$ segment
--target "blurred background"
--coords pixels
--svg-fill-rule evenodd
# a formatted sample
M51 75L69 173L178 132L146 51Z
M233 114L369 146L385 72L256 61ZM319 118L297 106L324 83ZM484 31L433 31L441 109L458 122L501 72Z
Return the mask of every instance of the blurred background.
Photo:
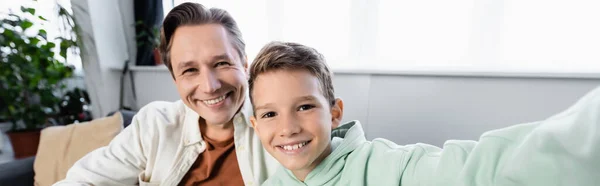
M380 137L402 144L421 142L440 146L448 139L476 140L484 131L521 123L542 120L567 108L587 92L600 84L600 2L591 0L452 0L332 0L328 1L306 0L195 0L208 7L217 7L229 11L239 24L246 42L250 62L263 45L273 40L298 42L315 48L324 54L335 75L336 94L345 101L345 120L361 120L368 139ZM104 117L117 110L135 111L150 102L158 100L175 101L179 98L168 70L156 56L158 29L163 18L173 7L188 1L176 0L56 0L20 1L0 0L2 70L0 127L5 135L0 140L0 163L14 160L14 144L8 136L25 131L37 131L39 141L39 130L48 126L65 125Z

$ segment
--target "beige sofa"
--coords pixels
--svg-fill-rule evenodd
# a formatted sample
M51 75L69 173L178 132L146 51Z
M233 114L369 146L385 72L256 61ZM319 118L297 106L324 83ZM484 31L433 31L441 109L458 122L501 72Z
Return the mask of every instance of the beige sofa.
M110 116L97 119L88 122L63 126L54 126L43 129L41 133L40 142L36 156L0 165L0 185L31 185L48 186L65 178L68 169L78 160L86 154L94 150L107 145L120 131L129 124L134 113L130 113L125 117L120 111Z

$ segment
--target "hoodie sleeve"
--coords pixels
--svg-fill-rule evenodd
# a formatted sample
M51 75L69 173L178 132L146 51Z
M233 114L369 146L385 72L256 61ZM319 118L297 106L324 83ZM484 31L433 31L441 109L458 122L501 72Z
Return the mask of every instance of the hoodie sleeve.
M410 157L402 174L401 185L459 185L463 186L488 185L500 185L504 186L519 185L537 186L568 185L587 186L600 185L600 89L596 89L578 101L575 105L563 112L543 121L518 125L488 132L482 135L479 142L469 141L447 141L442 149L424 144L416 144L410 152Z

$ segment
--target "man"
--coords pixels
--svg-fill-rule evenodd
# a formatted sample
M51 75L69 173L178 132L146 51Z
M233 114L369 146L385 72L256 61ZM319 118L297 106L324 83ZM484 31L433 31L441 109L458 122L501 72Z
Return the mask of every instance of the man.
M122 131L108 146L95 150L81 159L69 170L66 179L54 185L136 185L259 185L274 171L277 163L262 147L258 138L250 127L249 118L252 114L252 107L247 96L248 79L245 45L236 23L226 11L219 9L208 9L197 3L184 3L171 10L162 24L160 49L163 61L170 71L182 100L175 102L153 102L142 108L134 118L131 125Z

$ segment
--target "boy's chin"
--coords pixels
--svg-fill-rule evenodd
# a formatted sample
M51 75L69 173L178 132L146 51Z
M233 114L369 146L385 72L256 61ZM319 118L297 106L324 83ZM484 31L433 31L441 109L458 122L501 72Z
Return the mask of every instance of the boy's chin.
M291 158L293 157L281 157L277 159L285 168L291 170L291 171L300 170L304 169L308 167L310 163L304 159L298 159L297 157Z
M293 165L284 165L285 168L293 172L301 171L303 170L307 170L305 169L309 166L305 164L295 164Z

